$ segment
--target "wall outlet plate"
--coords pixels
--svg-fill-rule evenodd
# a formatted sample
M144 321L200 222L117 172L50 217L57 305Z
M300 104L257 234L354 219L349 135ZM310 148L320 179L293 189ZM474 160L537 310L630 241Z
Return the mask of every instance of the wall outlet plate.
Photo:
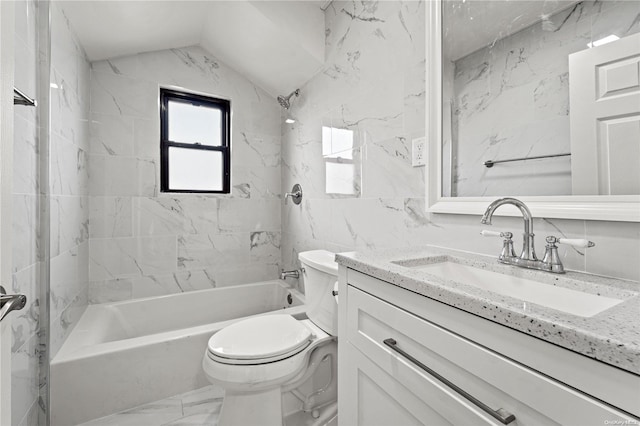
M426 137L421 137L412 140L412 166L415 167L424 166L426 163Z

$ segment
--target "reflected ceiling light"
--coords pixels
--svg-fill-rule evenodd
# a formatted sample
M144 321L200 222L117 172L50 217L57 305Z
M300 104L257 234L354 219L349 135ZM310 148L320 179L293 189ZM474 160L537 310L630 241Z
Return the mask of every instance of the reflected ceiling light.
M619 40L619 37L613 34L610 35L605 37L587 44L588 48L597 47L614 41Z
M296 122L296 121L293 117L289 116L285 119L285 123L290 124L292 124Z
M56 89L60 88L59 87L56 83L50 83L50 87Z

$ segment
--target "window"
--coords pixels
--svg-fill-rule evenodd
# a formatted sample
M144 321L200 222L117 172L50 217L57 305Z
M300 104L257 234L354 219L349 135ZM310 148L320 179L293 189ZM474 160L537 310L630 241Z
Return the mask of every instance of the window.
M167 89L160 89L161 141L161 192L172 192L230 193L230 102L226 100Z
M353 130L322 126L322 151L325 164L325 173L326 183L325 190L327 194L334 194L354 196L359 196L360 178L354 159L354 134Z

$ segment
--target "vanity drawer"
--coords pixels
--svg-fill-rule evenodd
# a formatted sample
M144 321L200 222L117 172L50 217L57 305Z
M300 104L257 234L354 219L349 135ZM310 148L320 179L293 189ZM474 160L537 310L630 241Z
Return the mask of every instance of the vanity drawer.
M412 393L427 401L431 398L442 398L431 405L454 424L470 424L450 418L450 412L459 413L461 407L485 420L485 423L501 424L487 413L492 410L501 409L516 416L511 425L561 424L566 425L600 425L617 421L635 421L630 416L471 341L356 288L348 285L347 300L347 335L345 340L377 366L404 386ZM488 410L484 410L460 393L465 392L487 406ZM441 389L440 394L428 390L439 384ZM443 383L442 378L461 389L457 390ZM424 366L433 371L425 371Z

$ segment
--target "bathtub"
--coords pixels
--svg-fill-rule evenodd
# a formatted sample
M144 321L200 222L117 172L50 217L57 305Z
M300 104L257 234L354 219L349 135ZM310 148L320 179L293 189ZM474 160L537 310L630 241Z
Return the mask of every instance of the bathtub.
M89 306L52 361L50 375L52 425L72 425L195 389L209 384L202 370L201 364L208 339L218 330L242 318L275 313L287 313L299 318L304 316L304 296L280 280L264 282L120 302Z

